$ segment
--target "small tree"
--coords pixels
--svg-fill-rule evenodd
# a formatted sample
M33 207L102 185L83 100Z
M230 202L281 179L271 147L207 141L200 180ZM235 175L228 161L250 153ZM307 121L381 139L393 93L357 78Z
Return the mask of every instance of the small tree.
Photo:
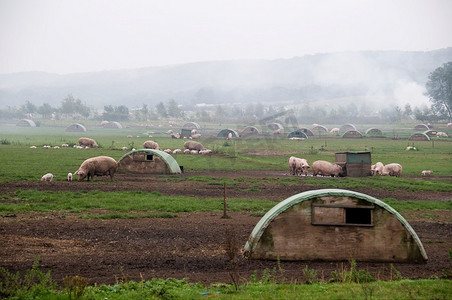
M156 106L157 113L162 117L166 118L168 116L167 111L164 104L161 102L159 102Z
M432 103L432 109L441 116L448 118L450 123L452 116L452 61L447 63L443 64L443 66L438 68L430 74L428 80L426 84L427 93Z

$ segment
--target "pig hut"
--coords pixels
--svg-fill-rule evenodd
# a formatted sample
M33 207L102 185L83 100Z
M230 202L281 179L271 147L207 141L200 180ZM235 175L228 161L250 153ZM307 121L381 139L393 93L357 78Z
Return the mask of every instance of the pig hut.
M370 128L366 130L366 135L376 137L381 137L383 136L383 132L380 129L376 128Z
M311 137L314 136L314 134L310 129L306 128L300 128L297 130L302 132L309 137L310 135Z
M242 130L241 135L244 136L259 135L260 133L258 129L254 126L248 126Z
M417 124L414 128L414 130L421 131L429 130L430 129L428 125L424 124Z
M70 125L64 130L67 132L86 132L87 130L85 126L81 124L77 123L75 123Z
M360 177L371 176L371 152L339 152L335 154L335 162L339 165L343 167L344 171L344 176L356 177Z
M361 133L359 131L355 130L350 130L346 132L345 132L342 137L343 138L361 138L363 137Z
M231 134L232 138L238 138L239 136L239 135L235 130L231 129L222 129L217 135L217 137L222 138L227 138L229 136L229 132Z
M105 128L122 129L123 127L119 122L113 121L109 121L107 122L102 124L102 127Z
M289 260L317 260L334 261L351 260L377 262L425 262L428 258L420 240L410 224L396 211L385 203L371 196L353 191L338 189L323 189L308 191L292 196L277 204L264 215L254 228L244 248L246 256L252 259Z
M29 119L23 119L19 121L16 125L16 126L27 127L36 127L36 125L34 121Z
M315 131L319 133L320 134L322 132L327 133L328 131L328 130L325 126L319 125L315 125L317 126L312 127L312 131Z
M412 141L430 141L430 137L424 133L414 133L414 134L410 136L409 140Z
M294 131L290 133L289 133L287 137L290 138L301 138L308 139L308 135L304 132L300 130L296 130Z
M159 150L149 149L140 149L138 150L134 150L127 153L120 158L118 165L119 165L118 172L124 173L155 174L176 174L181 173L181 169L175 159L170 155L164 152Z
M345 124L341 126L339 130L341 132L346 132L352 130L356 131L357 130L355 126L352 124Z
M201 128L200 125L194 122L189 122L185 124L184 124L181 130L180 135L181 137L185 137L187 138L191 137L193 131L194 129L197 133Z

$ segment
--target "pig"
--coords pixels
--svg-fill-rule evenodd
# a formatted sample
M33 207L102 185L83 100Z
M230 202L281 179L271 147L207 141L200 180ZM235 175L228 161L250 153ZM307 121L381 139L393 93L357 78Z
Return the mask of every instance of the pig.
M110 157L106 156L100 156L96 157L90 158L83 162L78 170L74 174L79 175L79 181L82 181L86 177L88 181L96 175L97 176L109 175L112 181L115 173L117 169L117 164L116 160Z
M322 160L318 160L314 162L313 161L312 168L313 172L313 176L318 176L316 175L320 174L324 176L329 176L333 177L344 176L344 172L342 167L340 165L326 161Z

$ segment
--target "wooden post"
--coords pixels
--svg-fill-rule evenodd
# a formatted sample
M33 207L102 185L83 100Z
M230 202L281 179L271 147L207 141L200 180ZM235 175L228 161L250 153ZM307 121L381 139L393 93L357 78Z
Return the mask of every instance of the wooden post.
M227 204L226 187L226 182L224 182L224 193L223 210L223 214L222 218L229 218L231 217L227 215Z

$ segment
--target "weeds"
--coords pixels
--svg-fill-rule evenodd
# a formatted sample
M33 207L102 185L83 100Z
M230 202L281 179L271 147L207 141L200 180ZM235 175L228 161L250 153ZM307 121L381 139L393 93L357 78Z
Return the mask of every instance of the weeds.
M38 267L39 261L39 257L37 257L32 265L31 269L27 270L22 278L19 272L13 273L2 267L0 267L0 298L16 297L20 299L22 295L31 295L36 296L50 293L53 288L57 285L52 281L50 271L46 273L42 272Z
M349 271L342 262L339 270L331 272L331 277L330 282L346 283L363 283L375 281L373 277L368 271L362 270L357 270L357 265L355 260L350 260L350 267Z
M63 283L69 299L71 300L74 295L74 299L79 299L82 297L89 282L88 279L84 278L80 276L67 276L63 278Z
M314 284L319 282L317 272L315 269L308 269L310 268L306 265L304 269L303 267L302 274L306 284Z

